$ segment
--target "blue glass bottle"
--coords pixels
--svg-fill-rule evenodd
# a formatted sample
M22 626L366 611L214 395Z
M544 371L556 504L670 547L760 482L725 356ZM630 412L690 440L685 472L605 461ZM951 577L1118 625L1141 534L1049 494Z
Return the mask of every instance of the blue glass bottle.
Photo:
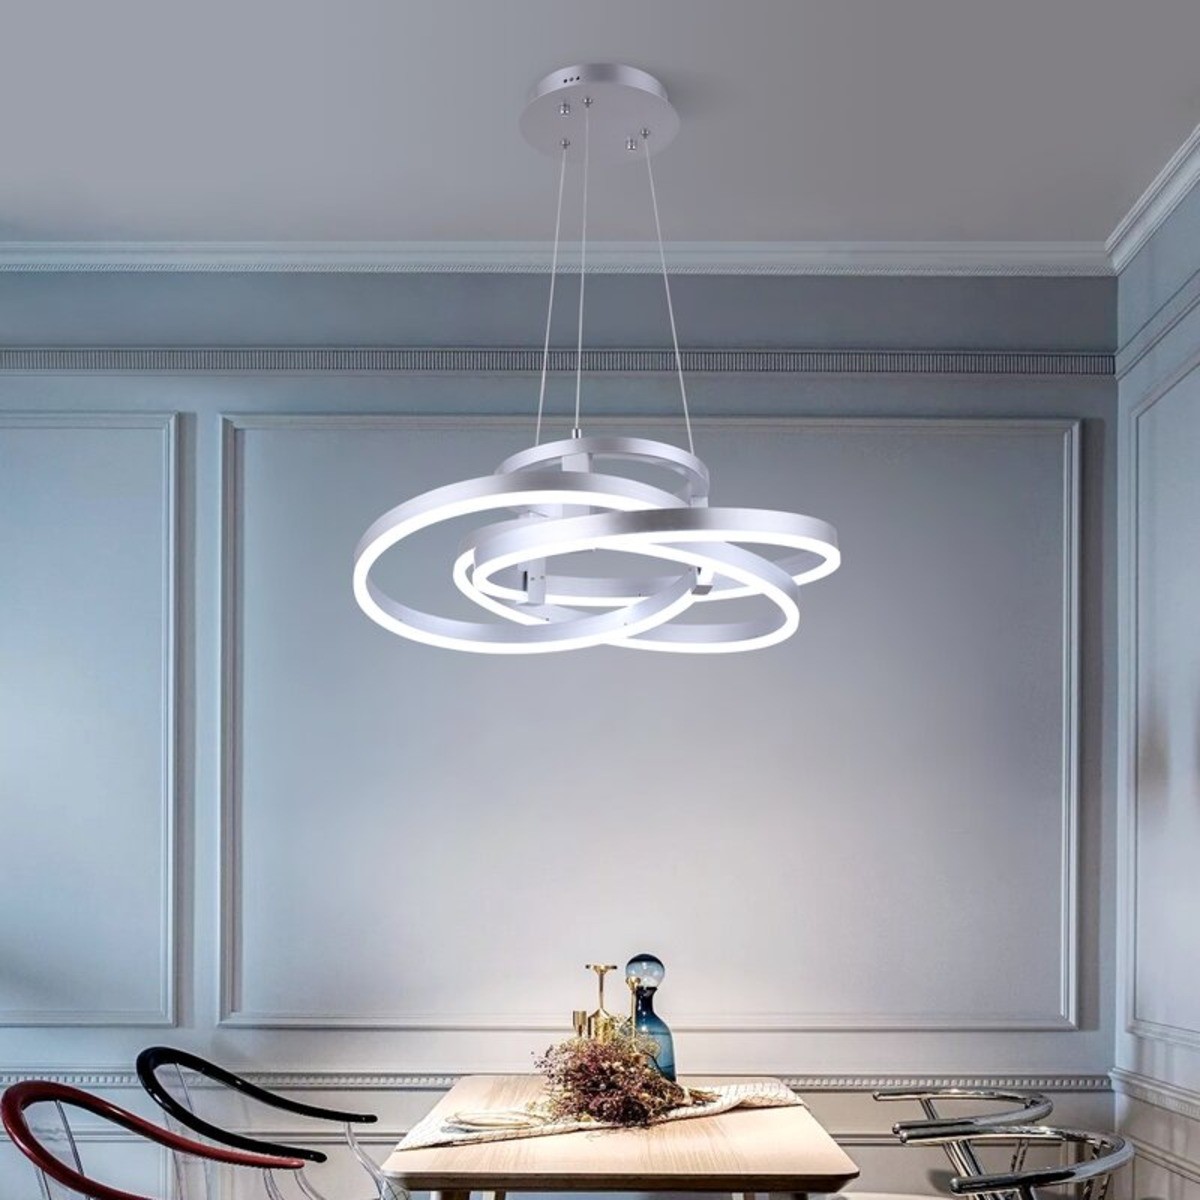
M676 1075L673 1039L669 1026L655 1012L653 1004L654 996L665 975L665 969L661 961L655 955L643 953L635 956L626 964L625 977L635 989L635 1024L638 1034L652 1039L657 1045L657 1053L654 1057L654 1063L662 1075L669 1080L675 1081Z

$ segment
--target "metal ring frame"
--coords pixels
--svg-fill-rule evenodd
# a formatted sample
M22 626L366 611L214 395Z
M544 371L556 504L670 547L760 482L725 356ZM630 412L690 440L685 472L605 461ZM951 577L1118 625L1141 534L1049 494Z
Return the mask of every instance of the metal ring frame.
M412 640L447 648L494 654L551 652L604 644L674 652L719 653L766 647L788 638L799 625L798 588L837 569L840 559L834 529L819 519L770 510L708 508L708 471L700 459L674 446L641 438L582 437L530 449L503 461L496 474L432 489L383 514L365 533L356 550L353 586L359 605L380 626ZM503 618L500 622L467 622L419 610L387 595L370 576L383 554L421 530L450 519L500 509L512 509L516 517L476 531L463 540L452 574L458 589L484 611ZM670 574L630 578L546 573L548 561L585 551L611 551L671 561L682 569ZM767 614L710 623L670 623L693 604L761 597L773 608ZM591 468L595 458L632 461L665 470L682 480L674 491ZM778 547L790 552L777 561L744 546Z
M438 647L492 654L544 653L607 645L671 652L724 653L771 646L789 637L799 626L798 588L837 570L841 559L833 526L814 518L770 510L709 508L709 470L691 450L691 431L650 156L669 142L679 123L660 82L638 69L612 63L575 65L549 74L538 84L522 117L522 130L533 147L560 156L559 208L553 261L557 261L563 170L579 150L567 131L581 119L584 176L574 437L532 447L504 459L493 475L436 488L391 509L370 526L356 547L352 586L357 603L372 620L397 635ZM582 436L578 427L586 248L587 176L593 134L599 161L641 157L646 164L689 449L640 437ZM388 595L371 576L381 556L420 531L456 517L507 509L515 515L464 537L451 571L454 584L477 608L499 620L469 621L426 612ZM585 552L638 556L674 564L667 573L620 570L606 575L563 571L559 559ZM765 601L766 611L704 623L675 620L697 603L714 604ZM624 464L667 476L667 486L655 486L615 473ZM543 364L543 395L554 292L552 275ZM768 546L784 552L777 559L762 552Z

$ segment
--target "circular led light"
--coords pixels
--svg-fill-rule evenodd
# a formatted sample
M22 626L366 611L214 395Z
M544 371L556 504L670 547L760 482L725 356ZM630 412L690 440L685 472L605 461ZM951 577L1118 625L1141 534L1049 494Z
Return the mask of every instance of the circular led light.
M471 563L472 550L462 552L455 571L465 571L479 587L495 572L522 562L591 550L611 550L642 554L677 562L697 570L698 600L708 591L707 580L723 576L733 581L738 596L761 596L776 606L767 617L703 624L659 625L610 640L610 644L680 652L732 652L765 647L786 639L798 628L798 585L784 570L760 555L728 543L739 540L764 540L772 531L763 529L763 517L788 518L797 525L813 519L745 510L675 509L608 513L531 523L481 537L477 544L487 549ZM791 544L811 533L793 529ZM832 547L830 560L836 568L836 547Z
M401 636L440 647L489 653L529 653L581 648L606 642L614 633L639 633L670 619L691 604L692 579L686 577L633 605L611 612L564 621L547 612L536 625L494 624L469 622L428 613L389 597L370 578L371 569L387 550L421 530L453 518L501 508L532 509L569 504L620 510L669 508L683 503L670 493L637 481L582 472L530 472L475 478L428 491L388 511L369 527L356 548L353 578L354 595L360 607L375 623Z
M676 447L642 438L588 437L536 446L504 460L496 474L430 490L385 513L366 531L356 551L353 592L364 611L381 626L410 639L442 647L485 653L541 653L605 644L674 652L719 653L759 648L784 640L798 627L798 587L835 571L840 563L835 531L826 521L771 509L707 508L709 473L702 460ZM501 622L462 621L418 610L385 594L369 575L382 554L422 529L460 516L505 509L518 514L467 534L451 570L454 583L465 596ZM669 574L594 576L551 573L547 568L556 558L588 551L609 551L669 561L680 568ZM756 597L773 605L766 615L707 623L670 623L693 604ZM666 471L674 490L591 469L596 460L628 461ZM757 550L772 546L789 552L776 562Z
M606 644L661 651L719 653L752 649L782 641L797 629L799 588L836 570L840 562L836 533L825 521L786 512L743 508L709 509L709 470L695 452L652 162L678 129L678 118L657 78L618 62L567 66L541 79L520 119L527 141L558 159L558 191L534 445L503 460L494 475L430 490L390 510L369 527L356 549L352 585L357 602L371 619L396 634L425 644L480 653L540 653ZM644 162L689 450L641 437L580 434L589 170L592 164L620 161ZM511 514L462 538L451 572L454 586L492 622L458 620L423 611L386 594L371 577L380 556L422 530L453 518L505 509ZM576 329L574 437L541 445L567 166L577 160L582 166L579 303ZM693 605L733 601L751 605L764 600L768 609L726 609L724 622L674 621ZM561 560L598 550L617 557L617 568L600 575L594 558L586 566ZM629 556L671 563L668 570L628 566Z

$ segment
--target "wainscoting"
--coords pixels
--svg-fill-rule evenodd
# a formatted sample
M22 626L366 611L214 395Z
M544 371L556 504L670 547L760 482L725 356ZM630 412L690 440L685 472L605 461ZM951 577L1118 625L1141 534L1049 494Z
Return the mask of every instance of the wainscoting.
M1193 193L1133 262L1130 297L1122 312L1127 349L1121 355L1121 540L1122 682L1120 1020L1114 1080L1118 1126L1134 1140L1138 1151L1133 1182L1136 1196L1195 1200L1200 1194L1200 896L1194 865L1200 830L1197 802L1197 728L1200 723L1200 645L1192 617L1200 601L1200 570L1194 549L1200 542L1200 272L1177 278L1184 265L1197 263L1194 240L1188 234L1200 210L1200 198Z

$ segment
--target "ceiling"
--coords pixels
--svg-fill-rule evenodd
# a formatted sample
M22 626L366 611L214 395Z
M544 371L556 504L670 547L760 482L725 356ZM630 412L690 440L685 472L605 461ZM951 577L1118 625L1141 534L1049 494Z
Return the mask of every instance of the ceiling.
M521 141L516 121L530 85L552 68L583 60L625 60L660 75L684 122L679 136L657 163L666 237L675 242L1102 242L1200 120L1200 4L1192 0L533 0L211 0L203 5L144 0L7 0L0 52L0 242L542 242L552 234L556 168ZM643 240L653 235L643 177L620 166L593 179L591 235L606 240Z

